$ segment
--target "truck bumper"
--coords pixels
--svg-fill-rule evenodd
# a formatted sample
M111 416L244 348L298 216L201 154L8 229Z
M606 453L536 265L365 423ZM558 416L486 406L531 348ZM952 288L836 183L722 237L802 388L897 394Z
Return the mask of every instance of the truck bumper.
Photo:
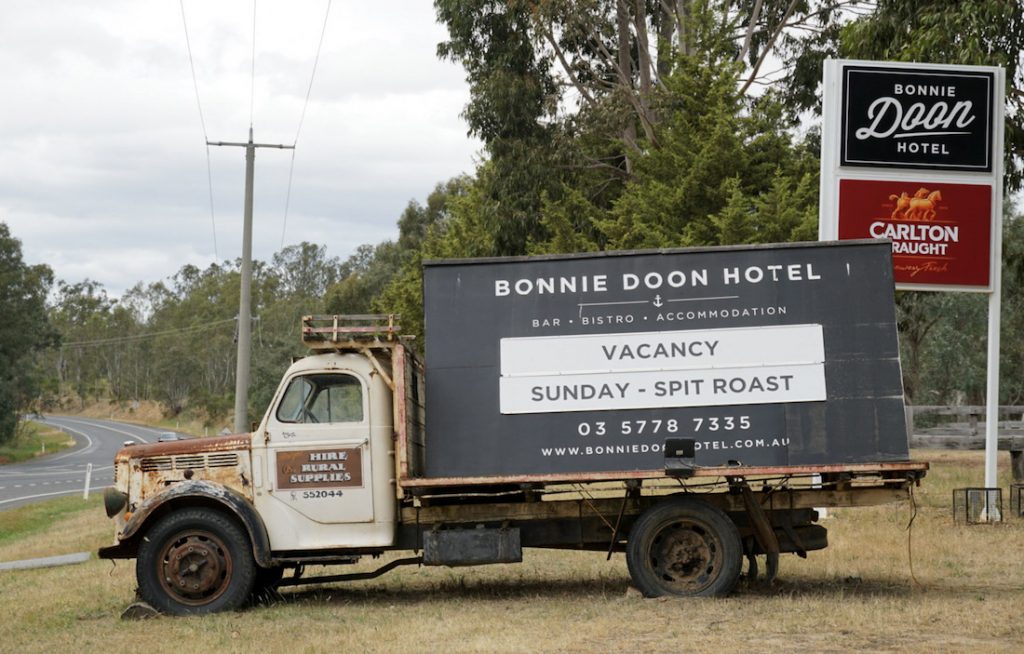
M127 559L134 558L136 554L135 548L129 547L124 543L119 543L114 545L102 547L97 550L97 556L101 559Z

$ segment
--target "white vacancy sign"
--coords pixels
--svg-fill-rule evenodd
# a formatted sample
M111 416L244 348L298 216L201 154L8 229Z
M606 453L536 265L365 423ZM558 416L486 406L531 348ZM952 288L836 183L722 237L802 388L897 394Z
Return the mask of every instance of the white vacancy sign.
M504 414L780 403L826 400L823 336L821 324L768 327L640 333L501 339L500 411Z

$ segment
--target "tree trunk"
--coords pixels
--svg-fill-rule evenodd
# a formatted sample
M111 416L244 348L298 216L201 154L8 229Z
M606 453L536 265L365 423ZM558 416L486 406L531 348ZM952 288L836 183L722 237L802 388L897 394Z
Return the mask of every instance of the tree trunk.
M631 94L633 90L630 85L633 75L631 49L631 43L629 5L623 0L619 0L616 11L617 19L618 53L618 65L623 83L621 92ZM635 122L630 115L625 124L622 137L627 146L633 146L636 142L637 134ZM632 162L627 151L625 155L626 174L632 174Z
M658 5L657 48L657 74L659 81L664 79L671 71L671 64L672 42L675 32L675 22L667 3L663 1Z
M677 0L676 7L677 19L679 23L679 51L686 56L692 56L694 53L694 46L692 42L690 25L692 12L691 11L690 0Z

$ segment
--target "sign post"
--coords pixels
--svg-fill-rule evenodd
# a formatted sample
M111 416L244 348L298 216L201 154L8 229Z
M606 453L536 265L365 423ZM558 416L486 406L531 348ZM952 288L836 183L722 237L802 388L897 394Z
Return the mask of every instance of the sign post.
M895 287L902 290L983 292L989 294L985 487L995 487L998 427L1003 129L1005 73L1003 68L841 60L827 60L824 69L824 118L822 142L819 238L823 240L874 238L892 240Z

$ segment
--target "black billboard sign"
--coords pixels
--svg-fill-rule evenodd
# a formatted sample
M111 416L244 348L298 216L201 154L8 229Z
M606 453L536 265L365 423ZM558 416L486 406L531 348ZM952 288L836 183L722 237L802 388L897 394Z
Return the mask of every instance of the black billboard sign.
M991 121L994 92L994 73L986 71L920 69L847 65L842 68L842 104L841 165L990 172L993 164L993 126Z
M839 244L803 244L440 262L427 262L424 273L427 385L426 477L458 477L658 470L664 466L664 443L667 438L694 438L697 465L804 465L908 460L908 450L894 310L891 245L877 242L846 242Z

